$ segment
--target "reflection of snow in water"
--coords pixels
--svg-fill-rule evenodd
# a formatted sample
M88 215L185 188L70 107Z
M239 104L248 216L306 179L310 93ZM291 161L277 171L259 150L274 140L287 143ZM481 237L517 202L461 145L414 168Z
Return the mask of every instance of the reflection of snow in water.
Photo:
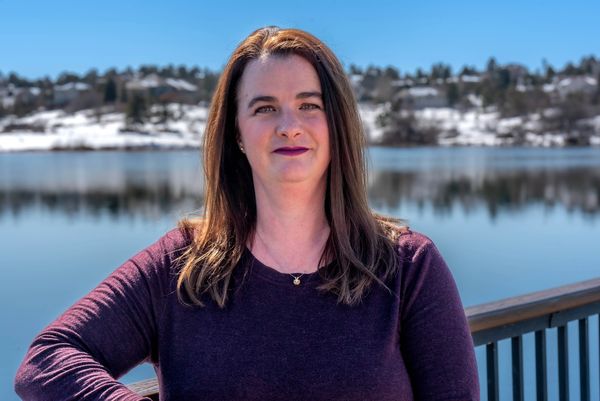
M3 155L0 160L0 215L12 211L21 211L25 208L43 207L54 212L70 214L81 213L95 215L103 211L119 215L134 215L157 216L161 213L187 213L200 208L202 197L203 176L200 167L200 155L198 151L162 151L158 152L81 152L21 153Z
M468 212L475 207L485 206L492 213L521 210L530 205L562 206L567 209L594 215L600 212L599 190L600 184L600 152L594 149L476 148L439 148L395 149L373 148L370 153L369 196L375 207L382 206L393 209L402 203L432 204L436 210L448 212L455 204Z
M369 197L374 207L396 208L401 204L409 203L432 206L437 212L450 213L450 209L456 206L469 213L478 208L488 209L491 214L522 210L531 205L538 204L550 207L556 206L588 215L600 215L599 187L600 183L600 152L594 149L552 149L472 148L422 148L402 149L370 148ZM113 151L109 152L65 152L4 154L0 158L0 213L41 205L57 212L71 210L74 203L78 205L78 213L94 213L106 209L118 214L135 214L150 210L159 211L189 211L197 209L201 204L203 180L199 151L126 152Z

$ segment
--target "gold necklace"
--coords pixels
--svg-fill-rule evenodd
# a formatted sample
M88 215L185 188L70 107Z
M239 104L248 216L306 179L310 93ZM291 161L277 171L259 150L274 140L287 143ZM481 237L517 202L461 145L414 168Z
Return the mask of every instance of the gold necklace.
M294 276L293 274L289 273L287 274L289 274L294 278L293 283L293 284L297 286L301 284L300 277L305 274L304 273L299 275L300 276Z
M272 260L276 261L275 260L271 254L266 244L266 243L259 232L256 228L255 231L263 245L267 253L268 253ZM286 273L293 277L293 284L298 287L301 283L300 277L307 273L305 273L299 274L301 275L295 276L290 273Z

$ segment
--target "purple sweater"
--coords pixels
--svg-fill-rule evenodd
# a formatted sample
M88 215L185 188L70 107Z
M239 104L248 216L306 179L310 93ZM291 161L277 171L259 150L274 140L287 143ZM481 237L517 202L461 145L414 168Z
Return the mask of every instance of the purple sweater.
M145 360L153 363L159 380L161 400L177 401L212 400L378 400L479 400L479 389L472 339L456 287L450 272L433 243L423 235L409 232L400 237L401 274L385 283L399 296L394 296L376 284L360 306L336 305L336 295L319 293L315 288L321 279L318 273L303 275L299 286L295 286L290 275L281 273L261 263L248 251L243 258L251 267L243 280L242 268L235 270L229 305L221 311L207 296L205 309L184 306L177 300L174 261L188 242L178 230L174 230L121 266L89 294L75 304L36 337L16 375L15 389L23 400L149 400L133 393L116 379Z

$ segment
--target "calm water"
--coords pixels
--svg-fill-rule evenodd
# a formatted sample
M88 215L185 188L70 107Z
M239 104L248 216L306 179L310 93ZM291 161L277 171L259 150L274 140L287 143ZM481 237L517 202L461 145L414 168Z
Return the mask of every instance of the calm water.
M600 276L600 149L509 149L459 148L382 149L373 148L370 152L369 196L372 206L378 211L408 220L413 229L425 233L435 241L451 268L466 306ZM2 247L0 297L0 318L4 325L0 347L0 400L17 400L11 386L14 373L34 335L66 308L90 290L131 255L151 243L176 224L179 218L197 209L202 201L202 178L198 155L194 152L107 152L103 153L42 153L0 154L0 243ZM598 320L592 318L591 347L592 396L598 398ZM509 360L501 360L501 374L505 377L502 398L511 400ZM154 375L150 367L142 366L129 373L122 381L133 382ZM556 355L550 332L550 382L555 382ZM525 354L526 372L533 370L532 354ZM570 388L574 400L579 397L575 375ZM526 390L531 400L535 389L531 375ZM571 366L576 375L577 362L573 359ZM551 399L555 399L557 390L551 389ZM574 331L571 338L577 346Z

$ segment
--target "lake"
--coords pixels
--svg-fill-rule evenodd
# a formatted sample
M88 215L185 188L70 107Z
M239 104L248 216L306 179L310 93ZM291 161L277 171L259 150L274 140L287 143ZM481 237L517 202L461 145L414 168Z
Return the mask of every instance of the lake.
M434 240L451 268L466 306L571 283L600 276L600 149L473 148L420 148L402 149L370 148L369 153L369 197L372 207L379 212L408 220L412 229L424 233ZM4 323L0 352L0 400L18 400L11 387L14 374L34 335L128 258L157 239L176 224L181 217L198 210L202 203L202 175L198 151L149 152L72 152L0 154L0 241L3 255L0 269L4 277L0 286L0 317ZM592 396L598 398L598 319L594 316L590 321ZM502 399L510 399L510 365L501 359ZM148 366L140 366L121 379L127 383L150 377L154 371ZM556 384L554 343L553 334L549 333L549 382ZM526 395L531 399L535 387L531 377L527 376ZM571 393L574 400L578 398L578 382L572 376ZM534 365L526 351L526 368ZM556 389L550 389L550 399L556 399ZM507 344L501 343L501 350L507 351ZM482 349L478 349L478 359L483 356ZM577 368L575 359L570 368Z

